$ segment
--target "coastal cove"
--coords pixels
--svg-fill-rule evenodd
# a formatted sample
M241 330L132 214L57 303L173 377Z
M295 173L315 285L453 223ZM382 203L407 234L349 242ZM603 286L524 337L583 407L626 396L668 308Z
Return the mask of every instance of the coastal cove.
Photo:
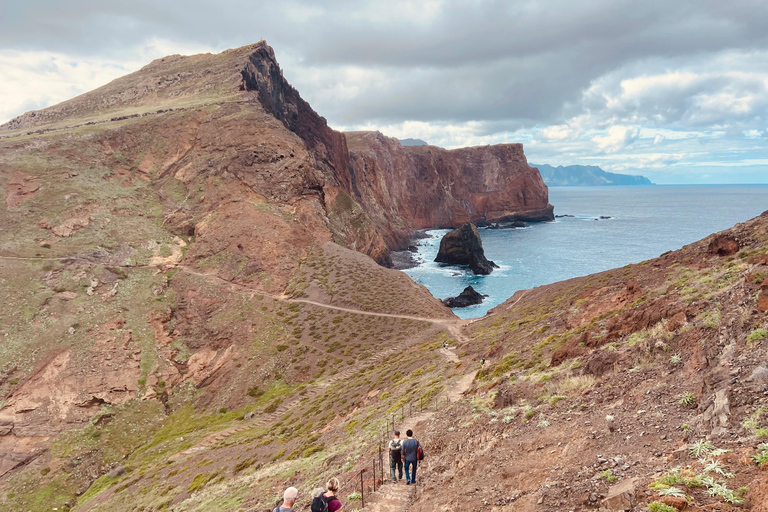
M477 318L518 291L650 259L756 216L768 209L768 185L676 185L645 187L550 187L550 201L555 207L555 215L574 215L557 218L554 222L534 223L523 229L479 229L487 258L496 262L501 267L488 276L476 276L466 268L434 263L441 237L449 230L426 230L428 237L417 241L419 266L404 270L415 282L425 285L435 297L442 299L458 295L469 284L481 294L488 295L483 304L452 310L460 318Z

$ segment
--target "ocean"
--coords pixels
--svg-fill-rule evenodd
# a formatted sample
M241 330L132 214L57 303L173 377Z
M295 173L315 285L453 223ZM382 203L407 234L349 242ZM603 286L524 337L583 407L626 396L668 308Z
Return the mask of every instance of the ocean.
M647 260L754 217L768 209L768 185L681 185L642 187L550 187L550 203L554 205L556 215L574 215L557 219L553 222L531 223L528 228L510 229L479 229L487 258L501 266L488 276L475 276L467 268L434 263L440 240L448 230L430 230L425 233L430 237L418 241L418 266L404 270L415 281L426 286L434 296L442 299L459 294L469 284L479 292L488 296L482 304L453 310L460 318L474 318L482 316L491 308L503 302L517 291Z

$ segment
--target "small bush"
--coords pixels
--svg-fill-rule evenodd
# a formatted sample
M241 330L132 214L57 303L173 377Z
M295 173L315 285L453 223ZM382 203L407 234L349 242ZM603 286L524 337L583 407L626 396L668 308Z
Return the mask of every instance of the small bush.
M757 447L758 452L756 455L752 455L751 458L755 461L758 466L762 466L764 464L768 463L768 443L763 443Z
M221 472L217 471L211 474L199 473L192 481L188 487L188 492L192 493L199 490L203 488Z
M752 343L764 339L768 336L768 330L761 328L756 330L749 334L747 338L747 342Z
M362 500L362 496L360 492L355 491L351 494L347 496L347 501L353 502L360 501Z
M266 407L265 408L263 412L267 414L270 414L276 411L282 401L281 399L276 399Z
M233 469L234 473L238 473L243 470L249 467L255 463L257 459L254 457L255 458L250 458L242 461L235 465Z
M253 386L248 389L247 394L249 396L255 398L262 396L265 392L257 387L258 386Z
M689 454L694 457L702 457L711 454L715 449L713 444L705 440L701 440L691 444L689 448Z
M658 494L661 496L686 497L685 492L680 489L676 487L669 487L667 488L658 490Z
M677 512L677 509L671 506L662 503L657 501L654 501L648 504L648 508L649 512Z
M696 398L694 394L690 392L682 396L680 400L679 399L679 404L684 407L690 407L696 404Z

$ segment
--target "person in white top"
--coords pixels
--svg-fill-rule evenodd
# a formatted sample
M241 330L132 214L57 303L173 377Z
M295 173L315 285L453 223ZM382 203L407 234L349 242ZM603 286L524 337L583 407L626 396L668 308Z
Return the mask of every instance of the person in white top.
M389 443L390 468L392 481L394 483L403 478L403 464L401 455L402 451L402 442L400 439L400 431L394 431L394 438ZM396 469L398 474L396 476Z

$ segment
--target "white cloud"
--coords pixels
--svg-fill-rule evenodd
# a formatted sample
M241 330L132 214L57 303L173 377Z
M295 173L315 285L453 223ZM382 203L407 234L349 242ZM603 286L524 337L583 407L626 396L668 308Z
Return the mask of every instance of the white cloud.
M639 131L637 127L615 125L609 128L606 135L597 135L591 138L591 139L601 151L608 153L613 153L625 148L639 137Z
M43 108L66 100L99 87L117 78L140 68L154 59L174 53L192 54L211 50L200 46L182 45L159 39L153 39L134 49L133 58L129 60L92 57L82 57L54 52L36 51L0 50L0 74L3 78L0 82L0 124L26 111Z
M548 140L564 140L573 137L575 133L573 129L567 125L552 125L554 126L547 127L540 130L540 134L543 139Z

